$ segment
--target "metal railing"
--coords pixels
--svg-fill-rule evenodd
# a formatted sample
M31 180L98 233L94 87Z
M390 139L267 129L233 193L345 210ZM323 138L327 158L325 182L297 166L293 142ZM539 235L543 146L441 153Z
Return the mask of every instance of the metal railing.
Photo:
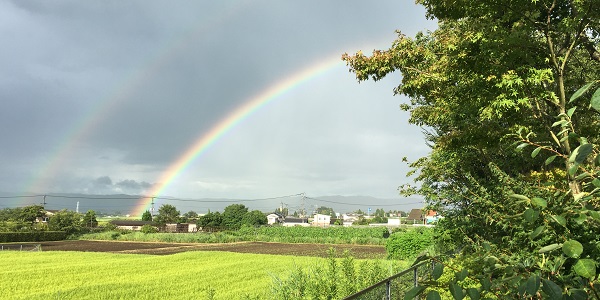
M424 261L383 280L367 288L345 298L342 300L380 300L403 299L405 294L409 289L418 285L418 283L428 279L433 269L434 261Z
M41 244L1 244L0 247L0 251L41 251Z

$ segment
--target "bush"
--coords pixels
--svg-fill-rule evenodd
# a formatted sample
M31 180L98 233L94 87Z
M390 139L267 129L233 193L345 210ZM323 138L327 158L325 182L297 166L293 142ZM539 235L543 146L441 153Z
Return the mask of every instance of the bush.
M159 230L155 227L148 224L146 224L142 226L140 230L141 232L146 234L153 233L157 233L158 231Z
M395 259L406 259L414 257L424 250L433 245L433 230L428 228L422 228L408 231L406 232L401 232L393 233L388 239L386 243L386 249L388 254L388 258Z
M30 242L47 241L66 240L66 232L62 231L33 231L31 232L0 232L0 242Z

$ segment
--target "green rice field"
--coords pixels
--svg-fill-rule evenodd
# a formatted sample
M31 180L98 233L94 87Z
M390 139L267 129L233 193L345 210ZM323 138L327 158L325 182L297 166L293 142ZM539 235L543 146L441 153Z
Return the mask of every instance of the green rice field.
M312 266L326 262L324 258L277 255L245 254L225 252L187 252L163 256L82 252L30 252L2 251L0 255L0 298L5 299L259 299L269 299L273 275L279 276L298 266Z

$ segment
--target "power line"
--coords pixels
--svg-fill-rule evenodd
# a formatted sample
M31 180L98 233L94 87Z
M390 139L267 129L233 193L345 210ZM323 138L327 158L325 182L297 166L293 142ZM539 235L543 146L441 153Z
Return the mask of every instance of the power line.
M253 199L220 199L216 200L196 199L187 199L167 197L154 197L152 198L158 199L176 201L190 202L209 203L224 203L247 202L253 202L271 200L286 198L299 196L303 195L300 193L298 194L283 196L265 198Z
M308 199L321 202L322 202L338 204L356 206L365 206L365 205L377 207L380 206L397 206L402 205L419 204L424 202L422 201L406 203L386 204L374 204L368 203L370 204L358 203L351 203L335 201L319 199L315 198L307 197L304 198Z

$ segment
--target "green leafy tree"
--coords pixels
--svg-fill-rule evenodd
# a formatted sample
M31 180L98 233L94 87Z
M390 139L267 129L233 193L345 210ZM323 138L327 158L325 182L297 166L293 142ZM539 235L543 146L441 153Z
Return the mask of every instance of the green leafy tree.
M175 206L168 204L163 204L158 210L158 214L155 216L154 221L159 224L168 224L177 223L179 219L180 213L176 208Z
M262 212L258 210L254 210L245 214L242 220L242 225L257 226L266 225L268 221L266 215Z
M242 204L233 204L226 207L222 215L223 219L222 225L228 229L235 230L239 229L243 223L244 216L248 213L248 208Z
M152 215L150 211L148 210L147 210L142 214L141 219L143 221L152 221Z
M333 209L333 208L322 206L321 206L316 209L316 213L319 214L327 215L335 217L335 213Z
M600 75L600 55L598 44L600 33L600 13L598 0L566 1L466 1L420 0L430 17L438 20L438 28L431 32L417 34L413 39L401 34L388 50L376 50L369 58L361 52L343 57L359 80L378 80L397 70L403 77L395 92L410 97L410 102L401 106L410 113L410 122L427 128L426 139L432 149L429 155L411 163L417 184L399 188L404 195L422 194L430 206L446 217L436 226L436 243L445 242L444 247L461 249L454 280L447 287L455 299L484 297L490 292L503 299L543 298L556 299L584 299L590 296L598 298L596 265L598 254L597 228L599 182L597 152L600 136L599 112L589 109L589 98L581 97L595 86ZM466 287L460 283L467 277L479 281L481 288ZM600 92L593 92L591 104L600 101Z
M502 243L501 236L506 234L487 212L498 211L492 199L502 197L502 191L496 188L500 183L497 170L512 178L528 179L526 175L540 170L545 156L532 157L515 150L512 135L519 130L527 131L544 140L559 142L555 148L568 155L576 147L563 130L553 134L550 129L560 114L562 122L570 106L567 96L586 82L598 77L600 68L597 48L598 20L599 10L588 8L596 6L596 1L556 2L534 1L505 2L467 1L450 2L438 0L417 1L424 5L429 16L439 20L439 28L429 33L419 33L413 38L400 34L389 50L377 50L369 57L360 52L342 56L359 80L378 80L397 70L403 77L394 92L408 96L411 102L403 104L402 108L410 113L410 122L426 128L426 138L432 149L429 155L411 163L417 184L413 186L401 186L403 195L422 194L432 208L442 213L448 219L444 223L458 243L469 242L467 237L477 237ZM597 117L591 111L582 111L574 121L580 128L580 134L596 141L598 134ZM478 200L472 193L486 188L489 198L484 201ZM577 192L581 189L570 175L566 179L573 191ZM557 168L568 169L574 164L567 162ZM511 214L510 208L501 208L501 213Z
M38 217L43 217L45 214L44 207L40 205L33 205L31 206L27 206L23 208L20 210L19 219L24 222L33 224L35 222Z
M377 209L376 210L374 216L384 218L386 217L386 214L384 210L379 208Z
M289 212L288 208L284 207L284 208L279 207L275 209L275 213L281 214L283 217L284 215L284 217L289 215Z
M57 231L64 231L68 234L73 234L79 232L81 228L81 215L77 212L65 210L61 210L56 213L49 218L48 224L50 230Z
M197 213L194 211L189 211L185 213L184 212L183 216L186 220L186 222L189 222L191 220L196 220L198 217L198 213Z
M202 230L206 231L210 231L223 228L223 218L220 212L211 212L209 211L208 213L204 215L199 217L197 220L197 226L202 228Z
M98 226L98 222L96 218L96 214L95 211L91 210L88 210L84 215L82 219L82 226L87 227L96 227Z

